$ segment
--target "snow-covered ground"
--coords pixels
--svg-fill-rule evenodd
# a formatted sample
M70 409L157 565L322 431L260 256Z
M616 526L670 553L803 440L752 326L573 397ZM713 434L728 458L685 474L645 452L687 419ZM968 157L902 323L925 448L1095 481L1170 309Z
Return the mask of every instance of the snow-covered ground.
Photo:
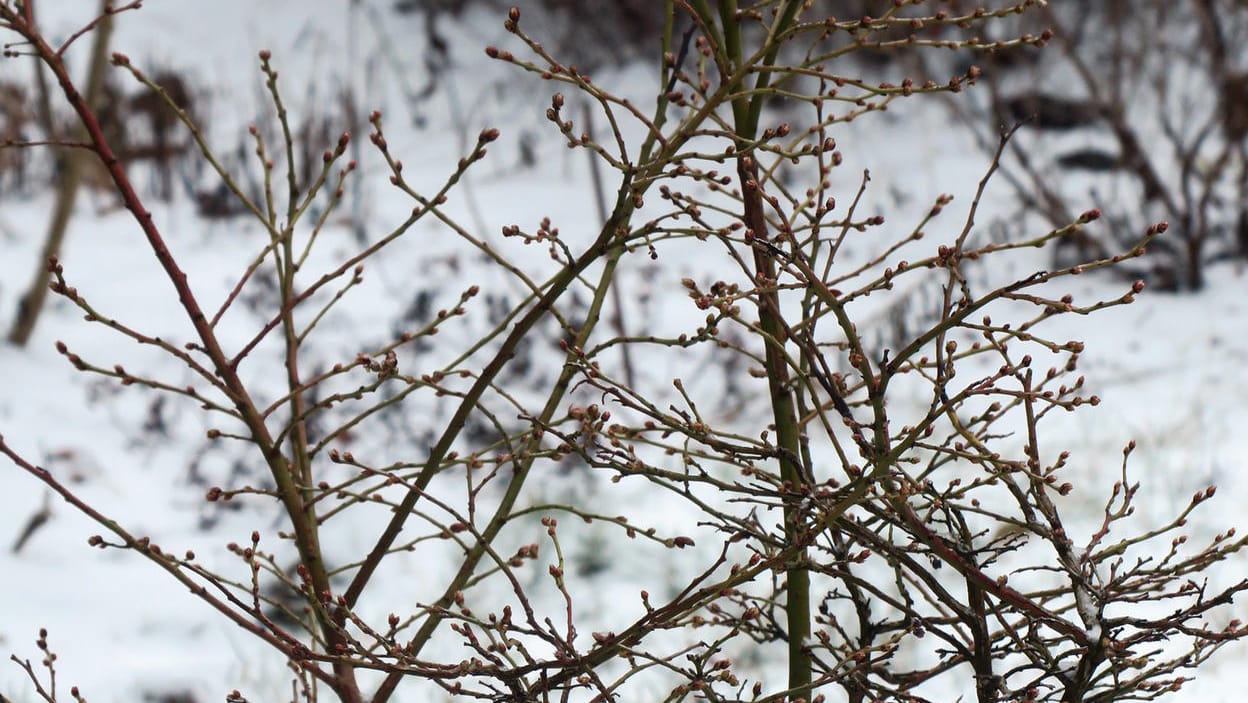
M417 21L392 16L389 3L292 0L221 0L199 3L156 0L118 18L114 47L145 68L172 66L204 91L210 137L223 151L235 148L249 123L269 120L255 55L269 48L292 113L320 110L332 116L341 91L351 85L361 108L382 108L391 150L408 164L405 173L419 189L438 185L483 126L504 132L448 209L485 233L548 216L571 238L596 217L583 153L567 151L542 117L552 91L524 76L483 56L482 45L506 41L500 17L469 14L461 24L445 23L452 60L451 77L422 102L410 100L424 46ZM1133 474L1145 484L1144 517L1169 518L1197 490L1216 483L1220 493L1191 528L1206 533L1246 525L1248 435L1241 431L1248 419L1248 305L1241 270L1229 264L1212 268L1208 290L1190 295L1143 294L1138 302L1087 318L1058 317L1049 328L1052 338L1086 341L1080 371L1103 403L1050 427L1073 452L1080 483L1074 497L1094 511L1118 475L1122 445L1134 438ZM138 699L146 693L186 691L210 701L237 687L257 702L289 697L283 662L134 553L88 548L87 537L102 531L7 462L0 469L0 652L39 662L33 639L42 627L58 656L58 687L76 685L95 703ZM13 447L71 479L84 498L171 550L194 549L206 565L235 565L223 544L247 539L256 515L210 512L191 468L218 482L230 470L229 457L203 450L206 425L187 405L171 400L161 410L169 434L142 430L153 395L75 372L53 348L58 339L94 363L150 372L174 383L187 383L185 370L107 330L81 322L81 311L55 298L27 348L0 347L0 432ZM988 162L967 137L930 124L939 111L916 104L866 117L838 138L849 162L833 185L849 199L863 166L872 169L871 203L903 231L940 191L956 194L950 210L961 213ZM185 340L189 335L171 290L128 215L83 197L62 257L67 277L95 306L152 333ZM414 277L438 280L444 306L472 281L456 278L464 247L443 231L425 225L385 254L347 304L331 339L380 340L420 287ZM184 197L152 208L197 291L212 301L226 292L261 232L236 220L202 221ZM50 193L22 200L0 194L0 329L8 329L19 293L26 285L52 202ZM364 193L354 206L375 235L405 217L413 203L393 193L362 132ZM707 274L698 261L668 258L656 270L630 272L652 288L652 300L640 315L689 315L679 279ZM1227 649L1172 701L1238 701L1234 650ZM96 3L80 0L38 6L50 37L73 31ZM1078 301L1121 295L1122 283L1089 275L1063 282ZM595 75L595 81L644 96L653 77L643 66ZM0 694L21 703L35 700L22 670L0 664ZM46 503L53 517L17 555L7 548L33 513ZM351 231L338 224L327 229L323 264L353 248ZM357 554L371 543L371 531L334 535L330 553ZM430 563L400 568L383 587L406 599L404 579L451 565ZM631 510L632 517L663 528L681 525L658 500L650 512ZM258 320L240 311L225 324L227 341L240 341ZM591 608L610 609L629 596L604 584ZM929 246L956 231L960 218L933 228ZM25 75L27 65L5 58L0 76ZM682 312L666 310L663 296L677 299ZM660 570L684 569L675 555ZM998 213L990 198L981 223ZM576 548L590 553L601 546L587 541ZM521 164L531 146L537 164Z

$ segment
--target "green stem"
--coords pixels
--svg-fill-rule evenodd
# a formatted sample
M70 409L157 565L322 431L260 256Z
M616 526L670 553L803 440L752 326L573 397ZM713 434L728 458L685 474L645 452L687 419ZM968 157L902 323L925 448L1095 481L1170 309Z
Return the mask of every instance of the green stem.
M765 355L766 371L780 457L781 480L788 486L788 497L784 503L783 513L786 542L796 548L804 538L803 516L799 497L806 482L798 462L801 452L801 435L784 346L788 337L775 285L776 267L771 255L760 247L754 250L760 324L766 339ZM810 580L805 549L799 547L786 568L787 589L785 605L788 633L789 688L794 698L811 699L812 662L805 648L811 633ZM759 237L767 235L760 187L745 184L758 181L756 166L747 156L738 160L738 171L744 197L744 218L747 226Z
M774 65L782 42L778 38L794 23L798 11L804 3L799 0L786 0L767 37L769 45L764 55L762 65L768 67ZM752 139L756 134L764 98L771 79L772 71L759 71L746 123L737 125L748 127L746 132Z
M788 687L792 698L810 701L813 695L811 659L806 649L811 633L810 578L805 547L800 546L806 534L799 496L807 481L798 463L802 454L801 431L784 347L788 337L775 284L776 266L771 254L762 248L754 248L760 327L765 334L765 360L777 445L780 451L780 475L790 492L783 509L785 538L795 554L786 567L786 611L789 672ZM738 174L743 196L743 221L756 237L766 237L768 232L757 165L747 151L749 145L756 141L759 118L769 82L769 71L760 72L753 91L748 94L738 88L744 77L744 51L738 17L736 0L721 0L719 17L723 39L717 48L720 54L717 59L724 76L740 76L728 90L733 95L732 106L738 153ZM792 24L802 3L791 1L785 3L769 32L763 52L763 65L770 66L776 61L780 47L779 36ZM704 22L711 25L709 13L700 12Z

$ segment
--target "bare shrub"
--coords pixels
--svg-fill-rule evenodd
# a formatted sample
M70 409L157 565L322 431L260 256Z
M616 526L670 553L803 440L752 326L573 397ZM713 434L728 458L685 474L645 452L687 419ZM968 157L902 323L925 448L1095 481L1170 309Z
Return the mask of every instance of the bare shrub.
M192 554L129 530L127 516L106 516L0 439L0 453L102 526L91 546L133 551L290 662L295 698L385 702L397 693L501 701L594 700L934 700L1101 701L1161 698L1222 644L1248 634L1240 623L1217 620L1248 582L1205 588L1196 579L1245 544L1230 532L1190 547L1182 533L1190 513L1215 493L1203 489L1169 522L1139 525L1131 516L1140 490L1123 461L1090 529L1065 510L1072 456L1047 432L1050 417L1099 403L1076 375L1083 342L1052 337L1049 320L1136 302L1141 280L1104 300L1076 300L1059 288L1065 278L1138 260L1167 224L1144 226L1121 252L984 286L970 268L1095 228L1103 213L1091 207L1058 226L1007 242L981 241L976 216L1010 134L1000 141L973 200L954 216L951 196L939 196L917 222L899 225L862 210L867 174L856 191L835 191L830 178L843 163L838 127L916 95L967 91L981 74L973 65L938 82L883 82L839 70L839 59L872 44L873 36L922 26L948 35L913 46L975 48L970 33L1032 8L1030 1L959 15L935 3L892 3L876 17L835 20L788 1L741 9L699 1L668 3L652 112L567 65L526 31L514 7L504 22L515 46L485 48L487 55L596 105L604 134L597 137L559 91L545 98L545 116L567 146L591 154L617 182L598 228L572 233L550 218L505 227L498 242L460 224L444 209L448 194L502 134L488 127L435 189L417 190L373 112L368 136L394 187L412 201L412 213L383 236L326 263L308 257L359 164L342 162L352 134L324 145L320 171L305 187L296 171L294 135L268 51L259 57L277 119L277 145L251 130L265 192L254 200L206 149L203 156L264 232L240 258L237 285L214 301L196 294L81 98L65 90L142 235L176 290L195 337L180 341L138 329L93 306L54 259L52 289L94 322L167 354L194 377L190 385L57 345L75 369L186 400L213 420L208 439L246 454L265 476L210 486L207 502L281 505L281 523L230 543L235 569L211 570ZM435 221L488 264L454 273L458 289L397 297L407 321L381 342L350 335L351 352L327 360L333 317L379 255L422 222ZM664 262L697 259L703 266L661 293L664 312L635 329L609 324L613 286L678 276ZM861 324L916 286L935 291L925 323L898 326L884 346ZM64 85L71 85L59 55L10 3L0 0L0 25L24 40ZM724 359L756 409L725 420L705 359ZM247 340L227 345L218 325L254 288L261 318ZM410 558L415 574L398 603L380 588L385 567ZM325 542L345 530L370 530L370 546L355 555L328 555ZM763 104L781 93L804 107L800 122L772 122ZM413 442L389 441L394 418L420 417L430 434ZM847 243L869 231L889 243L872 255L850 257ZM586 489L551 497L555 476L578 472ZM605 609L587 609L605 583L625 585ZM953 236L931 243L925 232L955 216ZM1043 43L1043 36L1002 39L999 48ZM325 189L332 206L313 215L309 204ZM699 27L683 46L677 18ZM549 261L508 254L539 246ZM542 364L545 373L513 373L520 363ZM113 63L144 81L127 57ZM577 562L578 543L599 557ZM626 348L645 368L627 370Z
M149 169L153 186L148 191L157 199L168 201L174 196L176 186L194 182L194 169L200 162L192 157L194 142L182 132L180 114L203 130L207 128L196 106L195 94L183 74L164 68L149 78L153 89L143 85L137 90L125 91L114 81L106 82L101 102L95 111L100 124L101 133L112 147L116 158L128 168ZM97 159L84 164L83 183L92 189L113 193L115 187L107 168Z
M0 191L9 191L20 192L26 187L26 156L24 150L11 146L28 138L27 129L33 118L27 106L26 90L14 82L0 82Z
M1213 0L1084 3L1076 0L1054 0L1031 17L1031 31L1051 30L1054 40L1045 61L1013 61L1018 52L998 51L999 61L983 62L991 99L986 111L978 114L960 105L964 120L989 134L999 125L1025 124L1003 165L1024 209L1054 226L1065 221L1090 194L1102 202L1108 225L1102 237L1077 239L1055 249L1059 263L1100 255L1126 245L1148 221L1163 218L1171 222L1171 235L1154 243L1150 257L1118 269L1127 277L1142 277L1162 290L1200 290L1206 283L1205 269L1210 263L1243 258L1248 252L1248 166L1244 138L1248 131L1245 103L1248 69L1232 49L1248 32L1248 8L1242 3Z

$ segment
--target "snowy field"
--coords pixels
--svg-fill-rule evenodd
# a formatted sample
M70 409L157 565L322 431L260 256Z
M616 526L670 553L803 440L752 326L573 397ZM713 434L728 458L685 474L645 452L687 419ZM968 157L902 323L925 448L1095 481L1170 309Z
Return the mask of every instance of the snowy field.
M341 3L318 0L154 0L119 18L113 47L144 68L170 66L204 91L209 138L223 150L234 149L250 123L269 121L256 54L270 49L292 114L328 106L350 85L360 107L382 110L391 151L403 158L415 188L436 188L482 127L498 127L502 136L452 199L451 211L491 236L509 223L532 225L547 215L566 233L597 230L585 155L564 148L543 117L551 89L483 56L482 46L507 42L499 16L473 14L443 27L450 41L451 72L427 99L412 101L425 48L417 19L392 16L388 2ZM1102 404L1049 426L1049 443L1065 442L1080 481L1070 503L1093 519L1118 472L1123 444L1134 438L1133 477L1144 484L1141 519L1170 517L1195 492L1214 483L1219 495L1189 526L1198 538L1232 526L1248 530L1248 403L1248 276L1237 263L1212 267L1208 289L1196 295L1143 294L1136 303L1088 318L1060 317L1048 328L1051 338L1086 341L1079 369ZM35 634L44 627L58 656L58 688L76 685L94 703L143 700L143 696L188 692L200 701L220 700L230 689L244 690L253 702L290 699L284 662L244 632L224 621L156 568L130 552L91 549L86 539L101 530L6 461L0 471L0 656L38 659ZM54 347L58 340L101 366L118 363L177 381L188 372L98 326L87 325L71 305L54 298L26 349L0 345L0 432L13 447L71 480L80 495L171 550L193 549L206 564L233 564L223 544L246 541L260 513L212 511L203 501L207 482L228 475L230 458L206 449L203 419L171 398L161 412L163 430L143 429L152 412L152 394L75 372ZM838 139L848 162L841 175L872 169L871 205L904 231L940 191L956 195L950 210L962 213L989 159L950 125L938 102L915 102L857 122ZM61 259L68 279L98 308L170 339L190 336L174 296L127 212L84 192ZM328 354L340 354L353 338L377 341L420 289L440 290L437 306L449 305L469 283L453 262L469 258L462 244L431 226L413 233L374 264L336 321ZM214 300L227 292L260 230L239 220L204 221L181 195L166 203L152 201L153 213L199 294ZM52 203L51 192L20 200L0 193L0 329L7 329L35 259ZM697 319L681 289L682 277L710 278L696 257L665 256L653 270L628 272L652 294L630 312L642 319ZM353 206L373 237L407 215L412 202L397 196L361 132L363 188ZM1164 700L1213 702L1240 700L1242 647L1225 648L1182 692ZM49 36L62 36L77 27L95 2L77 0L39 5ZM398 602L409 598L410 580L451 569L449 562L399 565L380 586ZM595 82L643 97L654 80L647 66L596 73ZM1088 275L1062 283L1079 300L1121 295L1122 282ZM0 662L0 694L18 703L37 700L20 667ZM353 249L352 231L331 221L318 266ZM333 533L329 553L356 554L373 543L366 523L355 533ZM30 517L47 504L52 517L17 554L8 549ZM661 500L629 515L654 526L682 525ZM625 584L599 584L597 609L637 600ZM242 312L227 321L226 339L243 340L258 320ZM961 213L928 238L931 247L956 233ZM0 76L26 76L27 64L5 58ZM671 571L673 583L687 566L673 560L641 567ZM1245 571L1242 555L1216 575L1238 579ZM1008 213L990 197L979 222ZM1045 265L1039 255L1014 260L1020 271ZM845 175L834 186L849 195L858 183ZM603 547L589 541L574 547L586 553ZM993 192L1004 204L1009 191L999 184ZM524 255L539 268L545 252ZM1236 603L1233 613L1248 621L1248 610Z

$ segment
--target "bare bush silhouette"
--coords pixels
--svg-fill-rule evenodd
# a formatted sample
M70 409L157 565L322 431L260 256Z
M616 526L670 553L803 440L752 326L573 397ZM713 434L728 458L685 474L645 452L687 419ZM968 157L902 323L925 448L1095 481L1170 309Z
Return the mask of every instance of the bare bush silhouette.
M1205 286L1207 265L1248 255L1248 217L1242 204L1248 200L1248 161L1244 138L1248 131L1246 68L1231 48L1248 32L1248 8L1241 3L1208 0L1085 3L1074 0L1055 0L1034 13L1032 26L1050 29L1055 37L1044 61L1017 61L1020 52L1007 48L995 50L994 59L982 62L992 101L982 114L960 105L963 119L988 135L1000 124L1025 124L1003 165L1024 209L1054 226L1066 221L1088 195L1102 201L1107 223L1103 237L1075 239L1055 249L1059 262L1103 255L1132 241L1135 233L1151 219L1168 219L1172 235L1154 243L1150 257L1119 269L1127 277L1142 277L1161 290L1194 291ZM985 138L984 149L992 149L993 139Z
M869 174L856 191L836 192L829 178L844 163L836 129L908 98L967 91L981 75L975 65L937 81L882 82L839 70L839 59L869 47L979 48L971 33L1033 8L1031 0L957 15L937 3L892 3L876 16L835 19L788 0L740 8L729 2L666 2L653 109L624 98L559 59L524 28L514 7L504 22L515 44L484 51L551 89L544 114L567 146L590 154L614 180L614 192L593 232L574 232L551 220L507 226L493 243L447 214L447 195L502 134L488 127L434 190L417 190L373 112L368 137L393 186L412 201L410 217L326 265L309 258L358 163L342 161L353 134L324 145L320 169L308 184L298 177L296 122L285 110L269 52L259 58L276 117L277 143L252 129L264 193L254 199L205 147L202 156L264 232L240 257L237 284L216 300L198 294L119 163L91 107L73 89L60 54L13 3L0 0L0 27L17 35L57 78L195 332L189 340L158 336L97 307L73 285L73 272L50 260L51 289L96 323L168 355L195 380L180 383L57 343L75 369L183 400L213 420L208 439L246 454L265 476L210 486L205 501L280 505L281 522L228 545L237 567L213 571L194 555L132 531L127 515L106 515L0 439L0 453L101 526L91 546L132 551L290 662L297 698L384 703L398 694L503 701L594 700L945 700L951 690L978 701L1095 701L1160 699L1221 645L1248 632L1216 620L1248 582L1206 589L1200 575L1245 544L1229 532L1192 547L1182 535L1190 513L1215 493L1203 489L1168 523L1139 525L1130 517L1139 491L1124 458L1092 530L1075 529L1061 498L1072 491L1069 452L1047 432L1049 417L1098 404L1076 374L1083 342L1050 337L1048 320L1134 303L1143 281L1103 300L1076 300L1054 286L1067 277L1136 262L1167 225L1144 226L1122 251L984 286L967 270L1010 252L1048 246L1096 227L1103 214L1092 207L1059 226L1000 244L975 238L984 189L1012 135L1002 137L973 200L954 216L951 197L939 196L919 221L897 226L860 205ZM352 337L353 352L327 363L317 344L370 265L418 222L434 222L488 263L455 278L459 289L401 298L406 322L381 342ZM612 325L613 287L673 274L666 259L698 257L706 266L664 293L665 316ZM940 291L925 325L898 329L885 347L864 329L877 301L904 298L916 284ZM710 358L758 400L749 411L724 418L720 383L704 383ZM539 490L561 473L578 472L604 499L553 498ZM424 445L388 442L388 422L406 411L432 425ZM245 341L226 342L221 321L240 304L266 313ZM406 603L386 599L384 566L416 558ZM324 544L342 530L370 530L370 545L358 554L329 556ZM47 672L19 660L45 700L56 700L51 651L41 633ZM602 613L585 607L606 574L629 594ZM801 123L772 122L764 103L778 95L805 106ZM881 252L852 258L846 244L868 231L890 242ZM571 111L565 90L595 107L602 137ZM960 221L950 240L930 243L924 233L939 219ZM687 529L651 526L659 509L688 516ZM124 55L113 64L172 101ZM507 256L511 244L541 247L548 261ZM593 538L596 560L575 561L572 544ZM1018 35L995 48L1042 44L1047 37ZM493 274L524 293L485 290ZM675 563L676 584L653 564ZM309 207L324 189L332 207Z

